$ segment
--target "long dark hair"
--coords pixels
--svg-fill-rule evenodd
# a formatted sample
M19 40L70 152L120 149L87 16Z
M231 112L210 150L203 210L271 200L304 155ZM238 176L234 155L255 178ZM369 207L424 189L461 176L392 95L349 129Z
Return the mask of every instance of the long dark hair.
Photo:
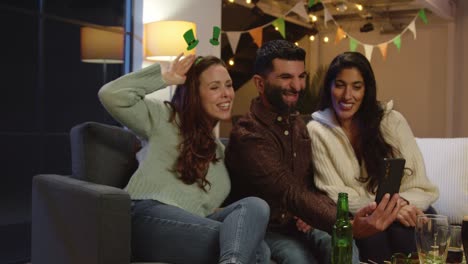
M379 172L380 168L380 160L386 157L394 157L399 154L398 150L388 143L385 140L380 129L380 125L384 114L384 110L377 98L377 90L375 77L371 66L368 60L361 53L355 52L344 52L333 59L326 74L318 105L318 110L323 110L327 108L333 109L331 94L331 89L338 74L344 69L354 68L358 70L364 79L365 89L364 97L360 107L353 118L353 121L357 123L359 132L358 143L358 153L356 153L358 160L363 161L365 165L368 176L367 178L361 177L356 180L367 183L366 189L371 193L375 193L377 186L381 180Z
M166 102L173 110L169 121L176 123L179 128L182 140L179 146L180 155L177 159L174 169L184 183L189 184L197 183L199 187L206 192L208 186L212 186L206 178L209 166L211 162L217 162L220 160L216 156L217 145L213 133L213 129L216 124L207 114L202 107L200 92L200 75L211 66L218 65L226 66L222 60L213 56L207 56L205 57L197 57L194 63L187 73L185 83L177 87L171 102Z

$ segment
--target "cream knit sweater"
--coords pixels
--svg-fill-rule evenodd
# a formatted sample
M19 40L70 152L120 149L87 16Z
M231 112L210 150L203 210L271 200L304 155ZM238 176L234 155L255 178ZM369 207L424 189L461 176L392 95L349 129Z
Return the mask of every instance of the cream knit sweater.
M375 196L365 189L365 184L355 180L361 176L367 176L364 165L360 166L349 141L343 130L338 123L332 110L326 109L312 114L313 120L308 123L307 128L311 138L312 156L314 167L314 181L318 188L325 191L331 198L336 201L340 192L348 193L349 206L350 212L354 214L362 207L375 200ZM426 176L424 161L408 123L400 113L392 109L394 104L390 101L385 107L385 114L381 123L381 130L385 140L401 152L402 157L406 159L405 167L413 171L412 175L404 175L400 188L400 195L414 205L422 210L426 210L439 197L438 188L431 183Z

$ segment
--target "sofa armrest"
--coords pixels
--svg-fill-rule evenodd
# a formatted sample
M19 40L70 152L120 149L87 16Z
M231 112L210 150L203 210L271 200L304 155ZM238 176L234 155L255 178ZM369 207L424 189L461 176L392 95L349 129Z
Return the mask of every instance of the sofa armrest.
M59 175L38 175L33 177L32 190L32 263L36 264L73 263L101 264L108 263L130 263L130 234L131 230L130 207L131 202L129 194L118 188L91 183Z

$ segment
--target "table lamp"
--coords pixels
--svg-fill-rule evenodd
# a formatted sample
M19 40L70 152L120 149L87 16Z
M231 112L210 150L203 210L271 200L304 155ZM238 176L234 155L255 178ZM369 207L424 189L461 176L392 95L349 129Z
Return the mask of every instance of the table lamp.
M81 61L87 63L99 63L103 65L103 83L106 84L107 70L107 64L122 64L123 62L124 31L122 27L81 27Z

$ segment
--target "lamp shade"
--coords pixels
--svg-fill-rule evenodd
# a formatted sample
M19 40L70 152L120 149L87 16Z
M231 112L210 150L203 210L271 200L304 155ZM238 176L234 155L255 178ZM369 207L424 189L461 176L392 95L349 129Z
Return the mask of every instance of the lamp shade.
M99 29L91 27L81 27L81 61L89 63L93 63L116 64L123 63L123 56L124 36L122 27L103 27L103 29Z
M196 49L187 50L188 45L184 38L184 33L191 29L196 37L196 23L185 21L156 21L144 25L144 44L145 58L149 60L166 61L171 60L176 56L183 52L186 55L195 54Z

